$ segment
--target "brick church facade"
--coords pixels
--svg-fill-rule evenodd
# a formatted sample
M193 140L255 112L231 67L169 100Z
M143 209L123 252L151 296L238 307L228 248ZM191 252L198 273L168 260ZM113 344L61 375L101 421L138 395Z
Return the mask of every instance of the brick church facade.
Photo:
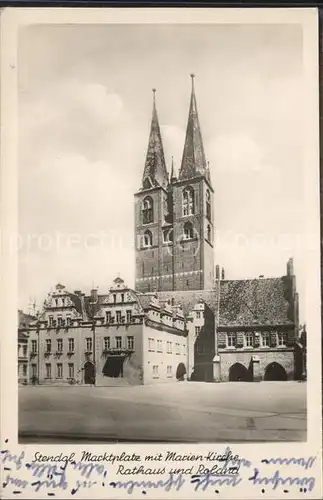
M24 383L86 383L100 385L145 384L176 381L184 379L209 382L228 381L288 380L302 378L299 345L298 297L292 259L287 264L286 276L240 280L227 280L214 261L214 217L213 208L214 194L209 167L205 156L192 74L192 86L186 135L179 174L175 176L173 164L169 175L166 165L154 94L151 127L145 164L140 187L135 196L135 250L136 266L135 289L128 288L121 278L116 278L107 293L102 295L96 289L87 295L80 291L71 292L59 284L49 295L40 314L27 324L19 321L19 345L28 346L27 358L21 359L26 367L19 372Z

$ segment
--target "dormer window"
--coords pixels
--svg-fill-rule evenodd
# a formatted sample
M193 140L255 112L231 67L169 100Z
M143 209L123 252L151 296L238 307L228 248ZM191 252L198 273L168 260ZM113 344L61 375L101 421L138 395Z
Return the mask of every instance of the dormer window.
M151 247L152 245L152 235L150 231L148 230L144 232L143 239L143 246L146 247Z
M211 197L210 192L207 188L206 193L206 216L208 220L211 220Z
M142 209L142 216L143 224L153 223L153 201L151 197L147 197L143 200Z
M189 239L193 239L193 226L190 222L186 222L184 226L184 239L188 240Z
M194 194L194 190L190 185L183 190L183 215L185 216L194 214L195 212Z

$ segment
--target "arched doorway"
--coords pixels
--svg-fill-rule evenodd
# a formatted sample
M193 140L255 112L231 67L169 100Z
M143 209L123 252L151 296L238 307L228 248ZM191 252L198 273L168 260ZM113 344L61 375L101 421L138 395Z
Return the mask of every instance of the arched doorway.
M229 381L248 381L249 377L248 376L248 372L247 368L240 363L236 363L230 367L229 372Z
M283 366L276 362L271 362L266 368L264 378L265 381L286 381L287 379L287 374Z
M95 380L95 372L94 365L92 362L88 361L84 364L84 383L87 384L94 384Z
M183 363L179 363L179 364L176 371L176 378L179 380L184 380L184 376L185 376L187 372L186 373L186 368L184 364Z

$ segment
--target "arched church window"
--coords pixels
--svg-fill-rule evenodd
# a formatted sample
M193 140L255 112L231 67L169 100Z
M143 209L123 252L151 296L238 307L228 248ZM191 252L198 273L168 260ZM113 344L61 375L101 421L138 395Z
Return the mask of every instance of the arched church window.
M193 226L190 222L186 222L184 226L184 239L193 239Z
M146 247L151 247L152 245L152 233L148 230L146 230L143 236L143 246Z
M153 222L153 201L151 197L147 197L143 200L142 207L142 212L143 224L147 224Z
M194 190L190 185L183 190L183 215L185 216L195 214Z
M163 242L166 243L172 243L173 241L173 229L171 228L166 228L168 229L163 229Z
M209 224L208 223L207 230L207 239L210 243L211 241L211 228Z
M208 220L211 220L211 197L210 192L207 188L206 193L206 216Z

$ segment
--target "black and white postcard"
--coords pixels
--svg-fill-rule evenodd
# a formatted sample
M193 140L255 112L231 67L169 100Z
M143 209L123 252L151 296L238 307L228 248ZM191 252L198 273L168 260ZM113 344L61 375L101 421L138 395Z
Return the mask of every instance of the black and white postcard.
M1 320L1 498L122 498L129 493L134 498L320 498L322 493L319 117L318 11L314 9L38 9L3 9L1 17Z

